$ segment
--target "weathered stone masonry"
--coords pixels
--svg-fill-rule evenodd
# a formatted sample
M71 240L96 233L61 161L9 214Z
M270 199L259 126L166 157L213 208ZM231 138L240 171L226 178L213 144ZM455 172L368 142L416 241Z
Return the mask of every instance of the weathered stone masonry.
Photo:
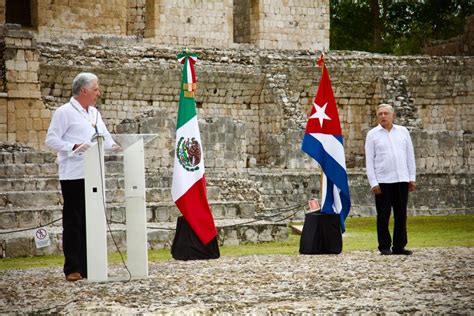
M285 52L258 50L233 50L197 49L200 60L196 67L198 74L198 86L197 101L205 143L207 171L211 174L222 169L235 169L242 178L251 178L263 185L263 198L265 206L274 206L301 201L318 192L318 180L305 180L310 172L318 173L313 162L300 152L300 142L311 102L321 73L314 65L315 55L304 52ZM468 210L472 205L468 191L470 181L467 175L472 173L472 131L473 123L472 58L410 57L399 58L379 55L331 53L326 58L340 112L341 123L344 132L347 164L350 169L355 208L355 213L364 212L372 203L363 172L358 171L364 164L363 146L366 132L374 125L374 111L379 102L391 102L399 109L400 121L411 129L415 145L420 181L436 182L438 177L454 179L448 187L420 187L412 206L425 210L454 208ZM99 74L103 92L100 108L111 129L116 132L159 132L159 137L149 155L149 169L167 170L171 167L174 124L181 69L175 59L176 50L138 46L134 48L49 46L42 48L43 61L40 68L41 91L47 109L53 109L59 104L66 102L70 94L70 81L83 65ZM431 195L434 190L444 191L439 196L459 196L458 200L446 205L438 199L423 198L423 194ZM296 175L282 190L274 188L284 174Z
M29 9L31 18L29 28L35 30L38 42L61 43L75 43L100 37L104 38L127 37L133 41L141 41L166 46L194 46L227 48L236 43L245 43L268 49L290 49L329 50L329 2L324 0L208 0L204 1L192 0L111 0L107 1L85 0L31 0L24 4ZM6 0L0 0L0 22L5 23Z
M54 155L45 151L44 139L53 111L71 97L71 80L80 71L93 71L100 77L102 96L98 106L112 133L155 133L159 136L146 150L147 182L147 218L150 224L173 226L179 213L171 201L170 192L174 147L175 122L181 78L181 66L176 60L176 54L184 48L162 42L162 26L190 15L185 6L173 11L173 1L117 0L114 7L99 2L89 3L91 10L62 8L63 1L42 2L52 14L61 21L40 20L36 34L7 23L0 31L0 81L0 229L34 227L60 217L61 198ZM206 46L191 48L200 57L196 66L198 85L196 99L205 154L208 196L216 220L240 220L276 213L278 208L304 204L311 196L319 196L319 170L314 162L300 151L300 145L307 118L321 73L314 63L320 54L314 49L327 49L325 26L310 26L322 29L321 38L311 46L302 39L309 26L297 19L285 20L286 14L298 17L302 10L313 5L305 0L282 1L277 9L269 1L251 1L239 7L239 2L222 1L199 13L205 25L222 25L219 31L235 38L218 37L204 30L189 37L173 29L167 29L174 44ZM375 109L380 102L388 102L394 105L399 115L397 121L411 129L417 160L419 189L410 198L409 210L410 214L435 214L472 213L474 204L472 196L474 108L474 57L391 56L351 52L329 52L326 57L342 125L353 207L351 215L369 215L374 213L373 198L368 187L364 168L364 141L366 133L375 123ZM237 230L222 228L219 237L222 244L267 241L285 237L286 227L242 227ZM119 161L109 158L107 186L108 211L114 220L124 221L123 184ZM114 23L120 27L108 29L79 24L80 16L98 14L105 8L120 11ZM302 29L300 37L291 35L294 41L262 41L267 34L298 20ZM17 239L0 242L0 251L7 249L17 255L60 252L61 249L29 250ZM149 232L149 247L154 248L166 247L173 236L169 231ZM318 1L316 8L308 14L326 19L329 15ZM246 25L242 31L234 28L236 18ZM292 13L284 13L289 4L301 8ZM196 20L191 18L185 27L197 27ZM70 25L61 20L64 15L70 18ZM68 26L74 27L75 31L67 34ZM312 50L297 50L301 46ZM271 19L286 21L272 23Z

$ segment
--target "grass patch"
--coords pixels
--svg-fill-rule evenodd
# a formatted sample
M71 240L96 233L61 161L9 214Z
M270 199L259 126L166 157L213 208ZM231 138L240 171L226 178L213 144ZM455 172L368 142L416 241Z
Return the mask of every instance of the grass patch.
M408 218L408 248L439 247L452 247L457 246L474 247L474 215L450 215L448 216L417 216ZM346 232L343 239L343 251L366 250L377 250L377 244L375 217L363 217L361 218L348 218L346 222ZM236 256L277 254L298 255L300 235L291 234L286 242L277 242L220 247L221 256ZM47 256L23 258L14 258L0 259L0 270L19 268L27 268L57 266L63 266L63 255ZM172 258L169 249L149 251L149 262L168 260ZM109 264L120 263L121 259L118 253L109 253ZM392 218L391 225L391 232L393 222Z

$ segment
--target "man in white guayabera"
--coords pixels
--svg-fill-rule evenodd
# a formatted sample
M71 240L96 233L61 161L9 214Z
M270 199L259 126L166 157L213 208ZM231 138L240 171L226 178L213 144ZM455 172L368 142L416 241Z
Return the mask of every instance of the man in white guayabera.
M411 251L404 248L408 242L406 228L408 192L416 190L416 169L413 145L409 132L405 127L393 124L395 116L393 107L388 104L379 104L377 111L377 117L378 125L367 133L365 147L367 176L372 191L375 195L375 200L377 215L377 225L378 249L382 255L396 254L401 255L412 255ZM389 230L389 223L392 207L394 216L393 244Z
M59 107L54 113L46 137L45 143L47 147L58 153L59 177L64 204L62 216L63 232L64 271L67 281L76 281L87 277L87 258L85 216L84 162L84 156L80 152L85 151L91 142L94 134L99 133L104 136L104 147L116 150L120 148L113 140L104 123L98 110L94 107L100 94L99 84L97 76L91 73L82 72L74 78L72 85L72 96L69 102Z

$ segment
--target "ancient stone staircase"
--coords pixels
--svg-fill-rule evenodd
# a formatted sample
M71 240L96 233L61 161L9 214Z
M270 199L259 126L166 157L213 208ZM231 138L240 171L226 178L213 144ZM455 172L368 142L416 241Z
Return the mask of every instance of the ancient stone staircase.
M53 254L62 254L61 235L62 198L57 173L56 157L53 153L32 151L0 152L0 257L12 257ZM222 192L218 182L208 175L208 197L218 231L219 245L237 245L241 243L252 243L287 239L288 233L287 225L284 221L277 223L256 219L256 205L254 201L238 199L220 199ZM147 171L146 185L148 244L149 249L169 248L174 237L176 220L180 213L172 201L170 196L171 176L170 171ZM106 181L107 215L109 225L108 251L115 251L115 243L122 251L126 248L125 223L124 183L121 159L116 157L106 157ZM34 238L37 227L44 226L50 235L51 246L36 249ZM112 230L114 241L109 237Z

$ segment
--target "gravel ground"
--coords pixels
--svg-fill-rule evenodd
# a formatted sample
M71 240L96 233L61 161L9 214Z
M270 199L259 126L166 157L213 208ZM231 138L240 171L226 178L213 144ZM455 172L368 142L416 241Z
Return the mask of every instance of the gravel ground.
M339 255L299 256L274 255L262 256L224 257L216 260L202 261L165 261L149 264L150 278L140 280L94 283L83 280L73 283L65 282L61 267L0 271L0 314L52 313L69 314L99 313L104 314L220 314L260 314L363 313L474 314L474 247L416 249L413 256L382 256L375 252L350 252ZM127 274L121 265L108 267L111 278Z

